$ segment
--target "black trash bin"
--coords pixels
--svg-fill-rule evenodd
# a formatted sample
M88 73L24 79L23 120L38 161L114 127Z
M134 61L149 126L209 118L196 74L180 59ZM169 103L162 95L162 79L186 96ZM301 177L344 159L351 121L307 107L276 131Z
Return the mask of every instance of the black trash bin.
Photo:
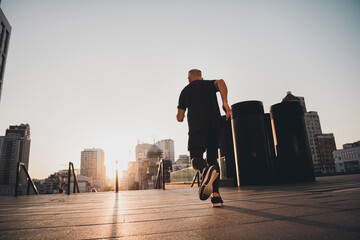
M276 138L276 147L275 147L277 154L275 162L275 173L277 181L284 183L294 182L315 181L313 165L307 135L304 117L304 114L302 106L299 101L287 101L289 102L284 102L271 106L271 118L273 122Z
M234 138L235 152L235 160L237 164L237 170L238 184L239 186L252 185L266 185L272 183L273 177L272 170L272 166L270 162L268 143L266 133L264 118L264 111L262 102L258 101L245 101L232 105L232 122Z

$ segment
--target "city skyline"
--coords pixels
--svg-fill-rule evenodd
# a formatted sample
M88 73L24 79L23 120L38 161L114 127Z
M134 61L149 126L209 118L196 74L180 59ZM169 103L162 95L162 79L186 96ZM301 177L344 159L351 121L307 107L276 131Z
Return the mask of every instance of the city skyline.
M178 124L175 118L178 96L187 83L187 71L192 68L201 68L205 79L224 79L229 87L229 104L253 99L263 101L266 113L271 105L281 102L287 91L305 98L308 111L318 111L323 132L333 132L337 147L360 140L360 114L356 111L360 98L357 91L360 86L360 48L358 44L360 37L360 3L352 1L321 1L315 2L289 1L224 1L220 3L200 1L195 3L188 1L175 2L155 1L150 2L114 1L86 1L59 2L55 1L4 1L0 4L12 28L0 105L0 136L11 125L29 124L32 132L32 144L30 152L29 170L32 178L45 178L51 173L65 168L69 161L74 162L76 168L80 168L80 154L83 148L102 148L105 153L105 162L108 177L114 177L115 160L119 160L120 171L127 168L127 161L135 161L135 147L138 141L152 143L156 140L173 139L175 144L175 160L179 155L187 153L187 123Z

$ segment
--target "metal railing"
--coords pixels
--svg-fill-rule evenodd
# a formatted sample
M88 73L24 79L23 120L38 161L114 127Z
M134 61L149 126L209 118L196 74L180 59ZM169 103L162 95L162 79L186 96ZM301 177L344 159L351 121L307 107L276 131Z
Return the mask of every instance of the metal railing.
M118 193L119 189L118 173L118 161L116 161L116 193Z
M200 173L199 172L195 172L197 173L195 174L192 182L191 187L192 188L196 180L197 180L197 184L199 188L200 184Z
M27 191L27 195L31 194L30 193L30 185L31 185L33 190L37 195L39 194L37 189L30 176L28 172L24 163L20 162L18 162L17 165L16 178L15 193L15 197L19 196L18 195L18 188L20 179L20 175L21 167L22 167L28 179Z
M165 162L164 159L160 160L160 163L158 169L157 178L156 182L155 189L161 189L161 187L164 191L165 189Z
M71 169L72 167L73 179L74 177L73 193L76 193L75 188L76 185L77 192L80 193L80 192L77 179L75 172L74 166L72 162L69 162L68 177L68 185L67 194L70 195L70 187L71 173Z

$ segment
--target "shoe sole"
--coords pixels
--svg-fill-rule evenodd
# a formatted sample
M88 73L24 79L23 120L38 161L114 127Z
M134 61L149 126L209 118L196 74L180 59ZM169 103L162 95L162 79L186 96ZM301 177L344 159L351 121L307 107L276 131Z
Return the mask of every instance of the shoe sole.
M215 208L219 208L223 206L223 204L221 203L217 203L213 204L214 209Z
M199 193L200 200L207 200L211 195L213 191L213 187L212 185L214 181L215 181L219 174L220 173L217 173L215 168L211 167L213 168L210 168L206 175L205 179L207 179L207 181L203 181L205 182L200 186L200 195ZM211 174L211 175L209 178L209 174Z

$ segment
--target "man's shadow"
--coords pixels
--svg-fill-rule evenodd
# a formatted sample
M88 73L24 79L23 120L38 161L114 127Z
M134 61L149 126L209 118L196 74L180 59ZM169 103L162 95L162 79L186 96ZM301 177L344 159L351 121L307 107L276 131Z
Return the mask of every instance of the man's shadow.
M267 219L283 221L309 226L314 226L327 229L335 230L339 230L349 232L354 232L359 233L360 231L360 227L354 227L329 223L322 222L311 220L302 219L298 217L294 217L284 216L277 214L269 213L261 211L238 207L225 205L223 208L224 210L228 210L244 214L260 217L267 218Z

